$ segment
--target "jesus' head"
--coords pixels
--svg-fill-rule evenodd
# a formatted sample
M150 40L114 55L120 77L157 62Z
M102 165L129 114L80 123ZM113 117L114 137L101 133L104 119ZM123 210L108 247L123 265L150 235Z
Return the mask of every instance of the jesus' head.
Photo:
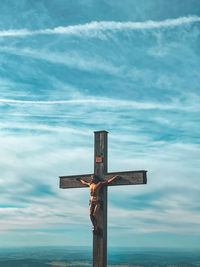
M91 183L97 184L99 181L99 176L95 175L91 175Z

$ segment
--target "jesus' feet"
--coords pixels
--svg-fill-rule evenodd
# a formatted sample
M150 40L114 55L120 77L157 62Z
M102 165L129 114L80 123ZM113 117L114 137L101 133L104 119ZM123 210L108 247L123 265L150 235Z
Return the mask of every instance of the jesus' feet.
M95 227L97 228L93 227L92 230L95 235L101 235L101 237L103 233L101 228L97 227Z

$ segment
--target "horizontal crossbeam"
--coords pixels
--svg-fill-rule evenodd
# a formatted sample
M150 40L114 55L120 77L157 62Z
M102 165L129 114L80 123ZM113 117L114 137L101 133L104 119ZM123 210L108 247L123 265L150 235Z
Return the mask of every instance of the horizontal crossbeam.
M110 186L125 185L134 185L145 184L147 183L146 172L148 171L142 170L138 171L132 171L120 172L116 172L108 173L104 175L104 179L108 180L114 176L118 175L120 177L108 185ZM92 174L84 174L82 175L64 176L60 176L60 188L64 189L69 188L79 188L88 187L76 179L78 178L81 178L88 182L90 182Z
M60 179L60 187L61 189L70 188L80 188L87 187L87 186L83 184L79 181L78 182L77 178L81 178L88 182L90 182L91 178L91 175L93 174L84 174L82 175L65 176L61 176L59 177Z
M138 171L134 171L118 172L114 172L106 174L105 174L104 178L107 180L113 177L114 176L118 175L119 177L119 178L110 183L109 186L126 185L133 185L146 184L147 182L146 172L148 171L142 170Z

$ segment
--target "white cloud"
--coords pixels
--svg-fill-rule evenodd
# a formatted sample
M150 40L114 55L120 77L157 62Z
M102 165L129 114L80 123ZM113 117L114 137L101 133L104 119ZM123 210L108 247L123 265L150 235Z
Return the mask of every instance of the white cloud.
M200 17L196 16L189 16L187 17L182 17L174 19L169 19L162 21L156 21L134 22L126 22L106 21L102 21L98 22L94 21L89 23L71 26L63 27L57 27L53 29L47 29L32 31L26 29L16 30L14 29L10 30L6 30L0 31L0 36L3 37L16 36L21 37L30 35L51 34L62 34L71 36L72 35L90 37L96 37L103 38L104 36L102 33L106 31L113 31L136 30L142 30L155 29L173 27L178 27L187 24L189 24L200 21Z
M90 104L90 108L94 107L103 108L109 108L114 109L118 108L128 110L126 109L139 110L150 110L154 109L165 110L175 110L198 111L200 108L200 106L197 100L198 96L197 95L195 100L194 95L191 99L190 94L186 97L187 102L183 104L181 103L179 98L175 98L170 102L163 103L143 101L139 102L140 101L123 100L111 98L101 97L88 97L90 96L84 97L83 95L81 99L55 100L57 101L39 101L8 99L0 99L0 103L4 103L12 105L13 104L35 105L55 105L53 104L60 105L64 104L73 105L77 105L77 106ZM192 106L190 100L194 101Z
M58 176L79 173L89 173L93 171L93 142L92 132L95 127L111 129L109 141L109 169L113 171L148 169L148 184L144 186L131 188L113 188L110 192L111 204L113 196L130 199L133 194L137 196L144 195L144 204L146 203L145 194L166 190L165 196L156 200L150 199L151 208L143 206L142 211L133 207L132 211L112 205L109 216L111 226L128 228L123 232L180 232L199 233L198 197L194 193L199 184L199 145L192 142L194 128L198 132L198 125L195 120L200 107L199 96L183 90L179 87L180 95L165 102L156 101L152 99L137 101L132 98L127 100L104 97L97 97L81 94L77 88L66 87L54 79L55 97L48 97L49 101L27 100L41 98L30 98L30 94L25 96L25 101L13 92L0 98L1 112L0 159L1 173L0 179L1 193L1 205L12 205L18 207L0 207L1 223L2 229L22 229L57 228L68 227L72 224L89 225L88 208L89 192L80 190L59 190L58 185ZM188 17L155 22L92 22L88 24L34 31L23 30L1 31L0 36L24 36L40 34L60 34L102 38L106 31L117 31L157 29L171 27L176 27L200 21L200 17ZM107 62L100 58L91 58L74 53L51 53L47 50L34 50L27 48L22 49L1 47L1 51L48 61L91 71L102 70L110 73L123 75L123 68ZM133 80L142 79L148 76L147 85L152 79L153 71L133 68L125 77ZM173 90L176 73L170 77L164 73L157 79L156 89L166 87ZM3 81L1 87L4 91L8 88L15 87L15 83ZM183 191L172 195L170 186L176 189L180 185ZM166 133L166 139L177 130L179 134L166 141L162 135ZM45 195L45 186L52 190L52 195ZM130 228L127 222L131 220L135 224L134 231ZM61 93L67 90L66 99ZM194 196L186 191L189 187ZM42 185L42 190L37 188ZM23 83L17 85L23 87Z
M141 208L139 209L133 205L131 209L126 209L126 207L121 208L116 206L111 205L109 209L110 227L119 227L123 228L125 233L141 233L145 232L148 233L157 232L180 233L182 232L187 233L200 234L200 216L198 210L194 210L199 206L195 204L194 198L190 194L186 195L182 194L187 192L187 188L183 189L183 193L179 192L175 192L171 193L166 187L166 192L163 197L155 196L159 200L154 200L148 199L148 203L150 207ZM129 200L129 196L125 192L126 197L128 206L130 206ZM135 192L133 192L130 199L134 198ZM143 202L146 203L145 194L143 194L144 198ZM144 189L140 187L141 193ZM126 222L132 222L131 225Z
M89 190L59 190L58 185L58 175L88 173L92 172L93 164L93 141L90 133L74 129L66 130L65 135L46 135L40 134L36 136L26 135L10 136L1 134L1 150L0 154L1 162L1 178L0 183L2 191L1 196L1 204L14 204L21 207L0 208L1 219L1 229L23 229L60 228L78 224L89 225L88 206ZM196 196L185 196L188 187L193 190L191 184L198 169L192 157L199 158L199 145L189 144L161 142L157 143L148 138L143 138L143 150L140 150L142 143L134 144L134 151L131 146L124 146L123 142L130 142L133 135L127 135L121 140L119 134L113 132L109 143L111 147L109 154L112 171L118 171L136 169L148 169L148 184L144 186L113 188L109 193L110 201L115 194L119 199L126 196L127 202L133 196L144 195L144 203L146 203L145 194L152 193L156 190L166 190L166 195L156 200L149 199L152 208L145 207L141 210L135 209L129 210L115 206L109 209L109 221L111 226L128 228L124 232L133 231L138 233L149 232L169 232L182 231L191 233L198 232L199 215L195 210ZM37 186L42 184L49 186L56 195L40 195ZM174 194L170 192L169 184L176 189L180 183L182 190ZM127 223L130 219L136 227L131 231ZM35 194L30 194L33 190ZM79 148L81 143L83 147Z
M101 58L95 55L91 56L89 56L75 52L72 51L63 53L57 52L52 53L52 52L45 49L45 50L40 49L42 50L39 51L28 48L18 49L12 47L8 47L2 46L4 47L0 47L0 51L12 54L23 56L31 57L36 59L48 61L52 63L61 64L65 65L72 68L77 68L82 70L93 71L93 72L100 71L107 72L112 74L116 74L120 72L121 71L121 67L116 67L112 64Z

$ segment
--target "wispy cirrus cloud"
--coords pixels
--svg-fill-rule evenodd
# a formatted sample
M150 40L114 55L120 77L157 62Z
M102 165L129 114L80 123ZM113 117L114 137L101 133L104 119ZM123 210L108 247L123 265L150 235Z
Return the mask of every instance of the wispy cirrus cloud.
M0 132L0 165L1 173L0 177L1 197L0 210L2 232L6 238L1 240L2 245L9 235L14 239L18 235L18 243L23 233L30 240L35 238L37 232L45 235L46 228L50 233L66 231L66 241L62 244L70 244L75 237L79 245L81 236L76 233L83 230L91 228L88 211L89 190L59 190L58 176L93 172L93 130L109 130L109 171L148 169L148 184L143 186L109 188L110 203L111 207L109 220L111 229L115 237L123 228L124 238L129 238L132 234L153 233L186 233L199 235L199 207L198 203L199 193L199 114L200 107L199 90L199 58L198 41L200 16L184 16L179 11L177 18L164 20L162 16L143 16L144 22L126 21L127 17L98 17L93 16L78 20L57 20L50 19L47 23L34 25L24 23L28 29L22 29L21 24L16 24L13 29L5 23L0 32L0 105L1 113ZM61 237L55 233L57 244L63 239L63 232ZM134 225L134 229L129 225L130 219ZM36 244L41 243L45 239L41 238ZM151 22L149 18L158 18ZM54 25L66 25L58 28Z
M117 108L115 107L126 109L130 109L149 110L153 109L168 110L179 110L198 111L200 107L200 105L198 105L198 100L195 106L194 103L195 102L194 95L189 94L186 96L190 99L189 100L193 99L193 104L192 106L190 101L188 101L184 104L180 102L180 99L174 99L170 102L163 103L153 102L144 102L115 99L113 98L89 97L84 97L80 99L57 100L55 101L35 101L29 100L7 99L0 99L0 103L4 104L13 105L18 105L22 104L27 106L34 105L66 105L64 104L73 105L98 105L98 108L106 108L104 107L111 108ZM199 98L196 94L196 98L198 98L199 100Z
M25 29L17 30L13 29L0 31L0 37L7 37L11 36L20 37L31 35L42 35L57 34L61 34L88 37L102 37L101 33L108 31L112 31L135 30L144 30L164 28L174 27L178 27L184 25L189 24L200 21L200 17L196 16L189 16L187 17L182 17L174 19L169 19L162 21L156 21L134 22L128 22L106 21L99 21L101 22L94 21L89 23L71 26L63 27L57 27L53 29L46 29L31 31Z
M30 135L6 136L0 136L1 150L1 177L0 182L3 199L0 204L14 205L23 207L5 207L0 209L2 219L2 229L34 229L44 227L46 223L48 227L70 227L70 224L80 222L84 224L89 224L88 211L86 204L90 192L86 189L80 190L58 190L58 176L63 174L78 173L91 173L93 156L92 137L88 143L89 132L70 130L63 134L39 134L35 136ZM109 195L112 202L112 208L110 212L110 226L123 227L131 230L127 223L128 218L135 222L134 232L140 233L145 232L174 232L181 225L180 231L192 232L197 232L199 216L197 208L198 188L192 188L190 177L194 177L198 169L196 163L199 156L199 145L163 142L159 143L142 136L141 144L130 145L134 138L133 134L128 135L121 139L119 133L113 132L110 139L110 170L117 171L122 169L127 170L145 168L149 170L148 175L149 179L148 186L138 186L109 189ZM184 222L178 218L182 216L186 216ZM197 225L191 231L191 224ZM129 141L129 148L126 147L125 143ZM9 166L13 167L8 174ZM200 182L196 178L196 185ZM13 217L16 218L13 224ZM5 179L10 176L9 180ZM126 199L122 200L125 195ZM125 201L126 205L122 206ZM178 182L181 183L180 188Z
M2 46L4 47L0 47L0 52L2 52L16 55L24 57L28 57L33 58L38 60L42 60L57 64L62 64L67 66L70 68L76 68L81 70L85 70L95 72L100 71L107 72L113 74L115 74L119 73L122 68L118 67L116 67L111 63L96 55L94 57L90 57L86 56L83 54L77 53L73 51L70 51L70 53L64 53L56 52L52 53L52 52L45 49L45 50L41 51L35 50L28 48L18 49L14 47L8 47Z

